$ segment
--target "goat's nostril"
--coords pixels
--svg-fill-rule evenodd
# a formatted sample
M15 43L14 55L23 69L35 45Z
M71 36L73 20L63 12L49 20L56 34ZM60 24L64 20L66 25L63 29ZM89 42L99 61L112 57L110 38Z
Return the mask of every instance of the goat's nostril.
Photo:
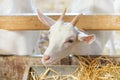
M44 59L46 61L50 59L50 56L46 55L45 54Z

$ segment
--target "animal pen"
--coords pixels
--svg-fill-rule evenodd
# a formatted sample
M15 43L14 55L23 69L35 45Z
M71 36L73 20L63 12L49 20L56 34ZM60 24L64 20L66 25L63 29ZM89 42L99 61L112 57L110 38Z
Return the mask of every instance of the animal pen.
M0 59L0 80L29 80L29 70L31 70L31 68L37 72L38 71L43 70L43 66L41 69L40 65L43 65L40 62L40 58L42 58L38 56L40 55L36 56L19 56L7 55L1 54ZM42 23L37 19L36 15L12 15L10 16L0 16L0 29L13 30L11 31L30 30L48 30L49 28ZM88 30L120 30L120 16L116 15L81 15L79 20L77 24L77 25L79 29ZM71 66L70 68L70 64L72 61L72 59L68 58L66 58L60 61L59 66L51 66L55 69L57 68L58 71L64 70L65 68L69 71L71 71L72 73L76 66ZM71 21L72 19L75 15L73 15L69 14L64 17L65 22L66 21ZM49 14L45 14L56 20L59 18L59 15ZM117 55L113 55L109 57L111 57L118 60L119 63L119 56ZM65 65L61 67L64 69L61 69L60 65ZM64 66L67 65L69 66ZM74 79L69 79L72 80ZM30 80L32 80L31 78ZM35 80L34 78L33 80ZM38 66L35 66L36 65Z

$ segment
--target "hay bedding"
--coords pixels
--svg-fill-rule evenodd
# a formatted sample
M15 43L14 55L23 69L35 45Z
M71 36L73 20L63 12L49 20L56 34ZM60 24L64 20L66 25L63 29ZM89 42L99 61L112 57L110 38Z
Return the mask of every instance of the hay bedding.
M68 75L63 75L50 68L46 68L46 71L45 72L40 74L36 76L35 73L36 72L30 72L31 76L31 80L120 80L120 65L119 67L118 63L113 63L113 60L112 59L105 56L101 56L99 57L93 58L89 56L85 58L86 57L78 56L76 58L79 63L79 64L76 70L72 74ZM51 71L55 73L55 75L53 76L48 76L49 71Z

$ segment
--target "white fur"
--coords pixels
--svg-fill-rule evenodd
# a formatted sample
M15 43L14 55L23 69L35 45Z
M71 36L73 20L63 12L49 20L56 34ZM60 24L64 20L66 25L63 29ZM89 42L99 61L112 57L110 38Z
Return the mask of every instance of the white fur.
M90 34L94 34L96 35L96 39L93 43L89 45L84 43L85 42L82 42L75 40L74 44L68 44L70 43L66 44L64 43L66 39L70 37L71 36L73 36L74 39L78 38L77 37L77 32L74 28L74 27L69 25L69 24L62 22L59 21L57 22L51 27L50 32L49 41L49 45L47 49L44 54L44 56L48 56L50 56L50 59L48 60L44 60L44 57L43 58L42 60L43 64L52 64L56 63L56 62L72 53L72 54L83 55L100 55L102 52L107 42L110 38L112 33L111 31L87 31L86 33ZM110 1L106 0L78 0L74 3L76 3L76 6L73 2L74 7L72 8L72 12L79 12L79 13L83 12L87 14L92 14L103 13L110 14L115 12L114 7L114 0L108 0ZM87 5L88 4L90 5Z
M103 49L104 49L106 43L109 39L110 36L108 36L110 32L108 31L102 32L104 31L92 31L82 32L77 29L74 27L69 23L65 24L59 21L57 22L52 26L50 30L49 41L49 45L47 49L44 54L45 57L47 55L51 56L49 57L51 58L47 61L44 61L44 56L43 58L42 60L43 64L53 64L57 62L59 60L67 56L72 53L72 54L79 55L99 55L101 54ZM77 40L79 35L83 36L84 37L88 35L86 34L95 34L96 38L96 40L91 44L90 45L85 43L86 42L82 41ZM74 39L74 43L65 43L66 40L70 38L68 37L72 37ZM106 35L103 34L107 33L106 34Z
M0 54L7 55L12 55L10 54L19 55L28 55L32 54L35 47L37 43L37 41L39 38L39 31L31 31L33 30L29 31L12 31L4 30L0 29L0 50L3 52L0 52ZM24 13L29 13L34 12L32 8L31 1L32 0L1 0L0 3L0 13L1 15L8 14ZM38 50L37 52L39 52Z

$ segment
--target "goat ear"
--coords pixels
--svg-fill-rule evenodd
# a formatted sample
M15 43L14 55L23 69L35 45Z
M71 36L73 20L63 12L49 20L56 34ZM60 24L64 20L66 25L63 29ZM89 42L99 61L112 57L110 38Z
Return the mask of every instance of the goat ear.
M54 24L55 24L56 21L49 17L44 15L38 10L37 11L37 16L40 21L44 24L50 27Z
M78 40L80 41L84 41L85 43L90 44L94 41L95 41L96 38L94 34L89 35L85 34L78 34Z

